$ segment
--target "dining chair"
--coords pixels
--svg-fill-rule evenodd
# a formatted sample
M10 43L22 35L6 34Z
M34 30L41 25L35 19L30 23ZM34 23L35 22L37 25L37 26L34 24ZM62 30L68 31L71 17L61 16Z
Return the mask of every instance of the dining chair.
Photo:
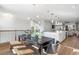
M50 54L48 53L52 52L52 40L49 41L42 44L42 52L44 52L46 54Z

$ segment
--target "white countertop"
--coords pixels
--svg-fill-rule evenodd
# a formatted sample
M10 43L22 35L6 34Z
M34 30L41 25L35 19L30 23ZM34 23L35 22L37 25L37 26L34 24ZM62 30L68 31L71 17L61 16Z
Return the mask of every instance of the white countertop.
M44 36L47 37L54 38L59 41L62 42L65 38L65 33L66 35L65 31L57 31L55 32L44 32Z

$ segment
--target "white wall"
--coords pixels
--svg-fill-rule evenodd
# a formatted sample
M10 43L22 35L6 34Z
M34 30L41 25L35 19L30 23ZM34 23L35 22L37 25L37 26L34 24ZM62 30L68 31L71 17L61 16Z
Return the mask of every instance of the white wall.
M25 20L17 20L13 19L12 21L8 22L3 22L2 26L1 24L0 26L0 30L23 30L30 29L30 25L31 27L30 22L31 21Z
M30 20L29 20L22 18L18 17L15 15L10 13L0 12L0 30L25 30L30 28L31 24Z
M26 20L17 18L15 16L11 17L10 15L3 13L1 14L0 15L0 30L25 30L30 29L31 25L31 24L30 20ZM15 32L0 32L0 43L3 42L12 41L10 40L15 40Z
M27 20L13 20L14 21L8 24L6 24L6 26L2 26L0 25L0 30L27 30L27 29L30 29L30 21L27 21ZM0 43L2 43L2 42L7 42L7 41L15 40L15 32L0 32ZM5 24L4 24L5 25ZM9 25L10 24L10 25ZM19 32L18 32L19 33Z

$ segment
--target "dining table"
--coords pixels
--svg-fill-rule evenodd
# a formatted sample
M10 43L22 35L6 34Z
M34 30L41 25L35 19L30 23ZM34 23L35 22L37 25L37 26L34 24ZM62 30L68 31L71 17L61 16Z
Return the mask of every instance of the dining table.
M40 55L42 54L43 46L44 43L51 41L53 45L54 43L55 45L55 39L53 38L45 37L43 36L40 38L35 39L37 40L33 39L26 39L26 42L28 42L28 45L32 45L31 46L33 45L37 47L38 47L38 51ZM27 45L27 44L26 44L26 45Z
M43 47L42 47L44 43L51 41L52 43L52 45L55 41L55 39L54 38L42 37L39 39L38 39L37 43L36 41L37 46L39 49L39 53L41 56L42 52ZM52 48L52 47L51 46L51 48Z

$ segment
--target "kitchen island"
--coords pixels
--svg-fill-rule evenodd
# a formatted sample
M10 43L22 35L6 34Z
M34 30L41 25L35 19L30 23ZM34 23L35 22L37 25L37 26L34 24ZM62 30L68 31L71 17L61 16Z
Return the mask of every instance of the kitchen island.
M53 38L58 41L61 42L66 38L66 32L64 31L56 31L54 32L44 32L43 35L44 36L46 37Z

